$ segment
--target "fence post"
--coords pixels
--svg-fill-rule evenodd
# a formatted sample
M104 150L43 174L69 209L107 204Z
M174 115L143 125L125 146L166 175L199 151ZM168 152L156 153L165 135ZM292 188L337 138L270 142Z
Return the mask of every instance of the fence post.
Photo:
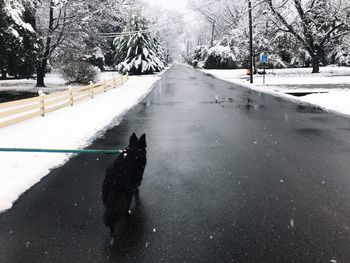
M114 90L117 86L116 81L116 77L114 75L113 80L113 84Z
M70 97L71 106L75 105L74 104L74 103L73 88L71 87L69 87L69 91Z
M45 114L45 93L41 90L38 91L38 92L40 99L40 108L41 114L44 118Z
M94 97L93 84L92 80L91 82L90 80L90 89L91 99L95 98Z

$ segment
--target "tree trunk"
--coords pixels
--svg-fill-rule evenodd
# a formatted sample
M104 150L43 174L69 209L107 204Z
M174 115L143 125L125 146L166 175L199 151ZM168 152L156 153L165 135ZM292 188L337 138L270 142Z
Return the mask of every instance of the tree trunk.
M320 73L320 58L318 54L317 54L313 56L312 57L312 73Z
M319 54L315 54L313 55L312 56L312 66L313 68L312 73L319 73L319 67L320 69L319 65L320 59Z
M37 82L36 87L46 87L44 83L45 72L47 64L48 59L50 55L51 47L51 35L53 30L53 26L54 16L53 18L54 12L54 4L53 0L50 1L49 18L49 26L48 35L46 41L45 49L39 65L37 68Z
M48 54L47 50L44 55L44 56L41 60L39 66L37 68L37 80L36 87L46 87L44 81L45 74L48 58L47 59Z
M45 71L45 69L46 65L43 69L42 64L41 65L37 67L37 80L36 87L46 87L44 83Z

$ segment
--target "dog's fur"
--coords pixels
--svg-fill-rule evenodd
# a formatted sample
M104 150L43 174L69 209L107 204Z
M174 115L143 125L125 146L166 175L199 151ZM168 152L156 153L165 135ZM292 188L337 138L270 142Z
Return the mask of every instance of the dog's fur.
M113 241L115 233L115 227L125 215L130 215L130 206L134 193L138 195L138 188L141 184L146 163L146 135L144 134L138 139L134 132L130 138L129 145L126 150L123 151L106 170L106 175L103 184L102 195L103 203L105 207L104 217L103 217L105 225L110 229L111 236Z

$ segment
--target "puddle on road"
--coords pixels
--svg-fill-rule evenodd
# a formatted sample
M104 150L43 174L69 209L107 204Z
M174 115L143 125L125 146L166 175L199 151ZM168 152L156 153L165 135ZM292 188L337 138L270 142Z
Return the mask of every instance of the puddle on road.
M244 104L246 105L237 105L236 108L238 110L244 109L245 110L264 110L268 109L268 107L264 105L248 104Z
M211 101L203 102L200 103L213 104L217 104L222 106L223 107L235 104L237 110L249 110L247 111L254 110L263 110L268 109L268 107L264 105L255 104L253 99L251 98L246 98L236 99L229 97L221 97L217 96L216 95L215 100Z
M256 110L264 110L268 109L268 106L264 105L255 104L254 100L250 98L243 98L221 97L217 96L210 100L196 101L170 101L160 102L156 100L154 101L150 99L142 103L143 107L148 107L156 105L161 106L173 106L181 104L184 105L193 104L200 103L198 104L217 105L223 107L228 107L232 105L232 106L236 108L236 110L249 110L247 111Z
M312 128L297 128L296 131L298 133L305 136L311 136L309 135L317 136L321 136L325 133L320 129Z
M221 104L228 104L236 102L239 103L247 103L249 104L254 103L254 100L250 98L244 99L246 98L240 99L235 99L231 97L221 97L217 95L216 95L214 99L214 103Z

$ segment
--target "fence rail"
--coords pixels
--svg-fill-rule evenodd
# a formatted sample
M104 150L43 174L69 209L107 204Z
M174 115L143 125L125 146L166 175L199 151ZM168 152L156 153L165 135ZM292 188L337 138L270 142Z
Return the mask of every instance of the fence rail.
M0 128L8 126L40 115L43 116L48 113L55 111L68 106L72 106L79 101L90 98L94 98L95 95L120 86L128 80L128 75L122 75L109 80L77 88L71 88L68 90L47 95L40 91L38 96L33 98L25 99L2 103L0 103Z

